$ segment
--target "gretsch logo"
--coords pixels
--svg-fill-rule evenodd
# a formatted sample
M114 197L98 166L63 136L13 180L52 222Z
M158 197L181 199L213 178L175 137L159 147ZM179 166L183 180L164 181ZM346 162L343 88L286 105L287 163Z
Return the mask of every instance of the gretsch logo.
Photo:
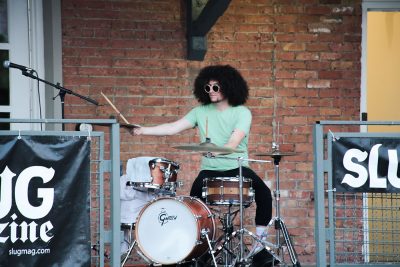
M169 221L173 221L177 219L177 216L175 215L168 215L167 211L163 208L162 207L160 214L159 212L158 220L161 225L162 226L169 222Z

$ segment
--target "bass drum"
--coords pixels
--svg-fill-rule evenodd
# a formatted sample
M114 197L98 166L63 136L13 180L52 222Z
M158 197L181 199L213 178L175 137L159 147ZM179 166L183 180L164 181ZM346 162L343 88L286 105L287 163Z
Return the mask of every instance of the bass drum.
M206 229L209 240L213 240L215 236L215 222L210 210L203 202L196 198L185 196L177 197L161 197L154 200L149 203L143 208L138 217L135 230L136 240L141 251L144 255L154 263L166 265L180 263L197 258L204 254L208 248L207 238L201 232Z

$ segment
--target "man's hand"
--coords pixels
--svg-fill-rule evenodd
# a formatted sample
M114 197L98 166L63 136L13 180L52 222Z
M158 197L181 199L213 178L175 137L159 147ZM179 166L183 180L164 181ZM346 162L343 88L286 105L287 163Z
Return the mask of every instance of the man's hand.
M217 153L213 152L208 152L201 154L205 157L210 158L215 158L215 157Z
M135 136L135 135L139 135L143 134L142 127L136 127L130 130L130 132L131 134Z

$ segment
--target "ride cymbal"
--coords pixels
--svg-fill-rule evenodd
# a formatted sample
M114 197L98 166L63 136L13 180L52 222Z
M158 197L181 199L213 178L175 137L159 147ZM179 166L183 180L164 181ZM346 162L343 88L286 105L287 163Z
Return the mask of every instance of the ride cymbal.
M209 142L203 142L203 143L191 145L176 146L172 148L174 148L184 150L194 151L199 152L211 152L230 153L237 153L244 152L241 150L224 147L221 147Z

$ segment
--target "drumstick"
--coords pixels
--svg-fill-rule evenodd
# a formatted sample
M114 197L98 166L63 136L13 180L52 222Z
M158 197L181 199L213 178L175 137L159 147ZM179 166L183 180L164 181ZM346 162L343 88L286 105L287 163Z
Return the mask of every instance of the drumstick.
M101 94L111 106L118 114L124 121L126 124L130 124L126 119L121 113L105 95L101 92Z
M206 128L205 126L206 130L205 137L208 138L208 117L206 117Z

